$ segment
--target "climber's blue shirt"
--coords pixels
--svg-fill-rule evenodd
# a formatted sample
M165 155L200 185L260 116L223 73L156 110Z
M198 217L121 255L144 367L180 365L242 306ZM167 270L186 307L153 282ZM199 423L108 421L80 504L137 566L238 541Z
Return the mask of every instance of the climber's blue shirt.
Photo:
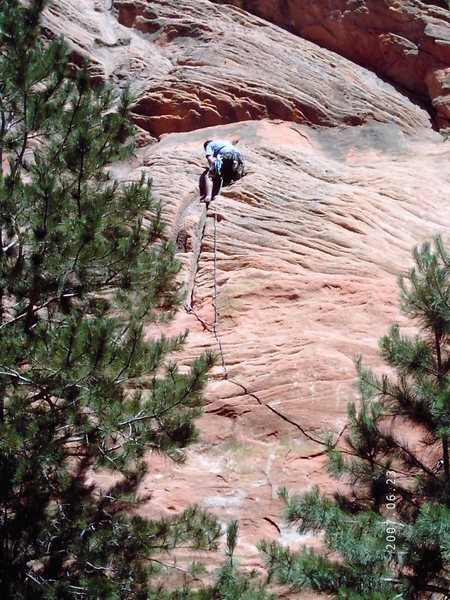
M205 150L206 156L210 156L217 157L218 153L222 154L228 152L235 152L236 150L232 143L227 140L213 140L206 146Z

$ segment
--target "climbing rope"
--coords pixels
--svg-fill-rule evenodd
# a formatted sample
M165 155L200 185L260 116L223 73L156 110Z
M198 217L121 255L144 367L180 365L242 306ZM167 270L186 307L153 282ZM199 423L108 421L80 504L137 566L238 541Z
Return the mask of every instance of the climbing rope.
M216 196L214 219L214 271L213 275L214 283L214 325L213 329L216 340L218 344L221 356L222 366L224 373L224 379L228 379L228 372L226 366L225 358L219 332L219 316L217 308L218 293L217 274L217 237L218 209L221 190L222 189L223 179L221 178L218 192Z
M217 255L218 209L223 181L221 178L219 189L216 196L214 219L214 270L213 274L214 284L214 320L213 331L219 348L224 374L224 379L228 380L228 371L226 365L225 357L220 337L219 326L219 314L217 308L218 293L217 270ZM299 424L268 404L262 401L255 393L250 391L247 387L233 378L229 379L229 381L241 388L245 394L251 396L262 406L263 406L280 418L298 429L306 438L322 446L327 446L327 443L313 436ZM347 426L345 426L339 434L335 442L332 447L336 446ZM326 450L313 455L317 456L325 454Z
M261 405L283 420L296 428L308 439L322 446L328 446L328 443L313 436L299 424L268 404L264 402L254 393L241 383L233 378L228 379L228 371L226 365L225 357L219 331L219 315L217 307L218 301L217 261L218 220L218 211L220 200L220 194L222 189L223 181L221 177L218 191L215 196L214 229L214 251L213 270L214 292L214 322L212 328L215 337L219 348L224 375L224 379L228 380L232 383L241 388L244 393L252 397ZM195 316L202 324L205 330L211 331L210 326L193 311L192 307L186 310ZM338 435L336 440L332 446L334 449L347 427L347 424ZM311 456L318 456L326 453L326 449Z

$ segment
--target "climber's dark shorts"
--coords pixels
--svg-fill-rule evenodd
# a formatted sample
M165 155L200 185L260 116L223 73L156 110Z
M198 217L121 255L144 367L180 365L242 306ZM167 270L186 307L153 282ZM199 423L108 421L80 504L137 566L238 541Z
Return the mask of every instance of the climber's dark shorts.
M213 178L217 177L221 177L225 183L229 183L233 181L236 181L245 175L245 163L243 157L237 152L227 152L229 153L219 154L216 158L216 162L209 168L209 173Z

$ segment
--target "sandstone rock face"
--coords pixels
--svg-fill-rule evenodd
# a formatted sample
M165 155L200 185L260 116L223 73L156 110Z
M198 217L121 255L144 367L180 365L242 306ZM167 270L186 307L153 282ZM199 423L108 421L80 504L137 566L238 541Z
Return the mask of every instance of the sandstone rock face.
M83 5L81 9L66 0L54 0L47 23L65 34L72 43L78 62L85 53L93 61L96 74L119 84L129 80L137 99L135 110L137 125L154 136L240 121L267 118L319 125L358 124L370 121L390 122L412 129L428 124L428 115L370 72L312 44L290 35L260 19L229 7L215 6L206 0L170 2L161 0L152 2L116 0L111 9L100 12L99 2Z
M219 329L229 376L225 381L218 366L209 387L206 413L202 420L202 442L190 452L187 465L174 469L162 466L156 478L152 470L145 485L153 492L153 505L180 507L193 500L205 504L228 520L238 514L243 528L243 548L251 565L255 559L254 542L264 534L288 540L274 492L282 484L302 491L317 483L329 486L319 443L329 431L338 436L344 426L346 403L356 397L351 386L355 376L352 357L361 352L370 364L377 366L377 340L399 316L396 275L411 266L411 247L416 243L448 228L449 149L434 132L424 133L418 138L405 135L393 125L377 124L339 128L310 128L292 123L263 120L168 136L143 151L141 161L155 176L155 191L166 199L170 220L187 233L186 252L180 252L188 285L194 279L193 298L194 314L181 314L174 328L190 327L190 349L217 348L212 326L214 319L214 202L207 212L197 199L197 175L201 168L201 141L206 137L240 137L239 145L249 164L249 173L238 183L224 189L218 204L217 243L217 270ZM198 168L183 174L181 183L173 183L186 164L193 164L193 156ZM280 411L288 422L270 410Z
M428 96L437 115L438 124L443 127L449 126L450 118L450 13L447 2L423 2L416 0L289 0L281 2L274 0L232 0L232 4L239 6L304 38L312 41L368 68L413 92Z
M150 468L141 493L152 495L141 510L150 516L175 511L197 501L225 521L237 516L241 526L239 551L243 565L260 566L255 544L263 536L295 544L302 540L284 526L275 494L279 485L302 492L316 483L330 489L321 442L330 431L337 437L346 425L346 402L355 398L353 358L359 352L378 369L377 340L399 316L396 276L410 267L412 246L439 233L448 236L450 177L450 144L431 128L429 114L367 70L243 11L202 0L138 2L85 0L75 7L69 0L56 0L46 14L46 27L52 34L64 32L73 48L74 60L87 53L98 77L119 87L129 81L136 97L135 120L141 130L139 150L131 163L119 167L116 174L125 180L139 177L142 172L153 177L155 194L162 198L171 236L177 243L192 312L181 310L168 333L190 328L187 350L177 360L185 363L205 348L218 348L214 327L214 305L216 298L220 335L228 378L219 362L210 379L204 416L200 419L201 441L188 450L186 464L179 468L155 456L148 456ZM199 178L204 168L203 141L216 137L234 140L247 160L247 176L222 191L207 210L199 201Z

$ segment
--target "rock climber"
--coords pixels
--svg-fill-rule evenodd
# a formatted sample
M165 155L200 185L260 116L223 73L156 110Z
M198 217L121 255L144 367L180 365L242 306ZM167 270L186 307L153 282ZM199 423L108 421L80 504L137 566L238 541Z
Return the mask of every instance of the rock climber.
M204 179L205 196L203 200L208 206L212 199L214 187L214 183L218 180L222 179L223 184L226 185L241 178L244 174L245 170L245 163L243 158L234 145L229 140L207 140L204 144L205 153L208 164L208 170Z

